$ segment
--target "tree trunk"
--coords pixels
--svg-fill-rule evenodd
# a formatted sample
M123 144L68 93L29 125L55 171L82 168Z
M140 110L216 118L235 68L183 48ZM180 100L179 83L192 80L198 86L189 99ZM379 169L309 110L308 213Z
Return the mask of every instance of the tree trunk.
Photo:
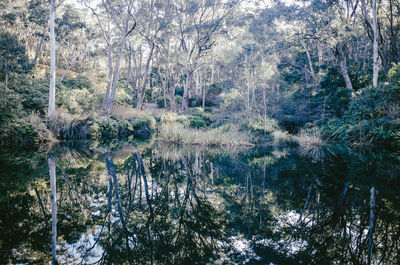
M9 74L8 69L6 69L5 74L5 83L4 92L4 96L8 95L7 94L8 86Z
M336 47L336 49L338 56L341 74L344 79L346 87L347 88L351 90L353 90L353 87L350 78L348 74L347 63L343 50L339 43Z
M132 53L132 49L130 44L128 41L128 65L127 74L126 89L130 88L129 87L131 74L132 63L131 62Z
M32 66L34 67L35 66L41 50L41 46L42 47L45 36L45 32L43 32L42 37L41 37L36 49L34 58L32 62Z
M315 89L317 86L317 80L314 68L312 62L311 56L307 47L304 42L305 41L301 41L301 44L305 50L307 58L309 70L310 70L310 73L313 80L313 85Z
M379 56L378 47L378 38L377 19L377 11L376 0L373 0L373 87L377 87L379 70L379 64L378 60Z
M266 134L267 124L267 111L266 96L266 92L265 83L263 86L263 107L264 111L263 109L264 114L263 112L264 120L264 134Z
M321 78L322 72L323 56L323 47L321 43L319 41L318 43L318 82Z
M107 63L108 68L107 83L106 91L105 96L103 101L102 106L104 109L106 107L109 99L110 93L111 88L113 71L112 58L112 45L110 44L108 45L107 58L108 62Z
M139 97L136 109L139 110L141 110L143 103L145 93L146 85L147 85L150 73L150 64L155 46L154 42L153 44L152 42L150 52L148 56L146 64L145 73L142 85L140 91Z
M189 103L189 92L192 76L192 74L190 70L191 69L187 69L186 74L186 79L184 83L184 89L182 106L182 110L183 114L187 114Z
M39 192L35 186L34 185L33 183L33 188L35 192L36 196L38 200L38 203L42 213L44 219L44 223L45 221L46 225L48 225L46 213L43 203L40 196Z
M55 91L56 71L56 49L55 32L54 27L55 21L54 23L55 17L55 0L50 0L50 80L49 97L48 110L47 117L50 122L53 118L55 114Z
M59 81L60 85L64 79L72 66L74 65L77 59L77 57L74 57L68 64L67 68L65 69L63 74Z
M170 111L171 111L175 112L176 110L175 91L175 84L174 79L172 74L168 73L169 77L168 78L168 86L170 97Z
M124 32L121 40L120 45L118 56L117 58L113 76L113 80L111 90L104 114L104 115L108 115L111 112L113 105L115 97L118 84L119 76L120 65L122 56L126 41L126 32Z

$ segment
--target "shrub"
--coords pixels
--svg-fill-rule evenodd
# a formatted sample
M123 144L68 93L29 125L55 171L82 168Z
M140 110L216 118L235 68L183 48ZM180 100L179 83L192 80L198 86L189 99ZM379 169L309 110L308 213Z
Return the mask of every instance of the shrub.
M36 112L32 112L31 114L21 119L16 120L7 127L3 128L2 133L0 137L2 142L5 143L39 144L49 142L55 142L56 140L53 136L52 132L49 130L47 128L43 118Z
M178 123L188 126L190 123L187 116L185 115L178 115L177 113L171 112L163 112L160 117L160 122L163 124L167 124Z
M69 78L65 79L62 83L66 88L73 89L90 89L92 88L92 84L90 80L85 76L80 75L75 78Z
M328 123L320 125L322 129L330 132L330 138L334 139L347 141L352 144L359 145L371 144L380 145L395 145L397 141L392 141L395 132L400 129L400 125L397 121L397 106L400 102L400 87L392 83L385 85L380 85L376 88L368 87L356 93L356 94L342 118L330 120ZM392 78L392 82L396 82Z
M115 105L111 112L110 118L102 118L99 122L100 132L102 136L108 138L133 135L142 138L149 138L154 131L155 127L155 121L153 117L141 111L138 111L132 107L119 105Z

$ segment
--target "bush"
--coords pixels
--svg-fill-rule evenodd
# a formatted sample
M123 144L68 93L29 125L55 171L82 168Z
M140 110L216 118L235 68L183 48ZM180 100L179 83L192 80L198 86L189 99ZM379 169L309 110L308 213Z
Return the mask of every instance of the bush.
M92 84L90 80L85 76L80 75L75 78L69 78L65 79L62 83L66 88L73 89L88 89L88 90L92 88Z
M16 143L27 144L40 144L48 142L55 142L56 140L53 136L52 131L48 130L43 118L41 117L39 113L32 112L31 114L26 117L14 121L7 126L2 128L2 132L0 136L1 142L4 144Z
M400 130L400 125L397 119L396 107L400 102L400 87L392 83L385 85L381 85L376 88L368 87L358 92L350 104L348 109L345 113L342 118L330 120L327 124L321 125L324 130L330 131L332 139L344 140L356 145L364 144L387 145L389 146L397 143L394 139L396 131ZM391 82L396 82L393 78Z

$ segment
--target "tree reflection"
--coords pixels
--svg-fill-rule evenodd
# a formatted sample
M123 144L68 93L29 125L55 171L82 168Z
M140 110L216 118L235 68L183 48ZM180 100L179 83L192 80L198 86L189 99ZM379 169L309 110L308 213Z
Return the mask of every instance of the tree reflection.
M296 264L300 262L307 264L367 264L370 256L371 263L391 264L399 262L400 222L400 198L396 191L399 186L399 167L390 154L347 152L342 150L323 162L317 162L301 156L296 151L283 149L224 150L188 149L161 146L141 147L132 146L123 150L111 150L83 155L73 152L54 150L50 155L24 161L24 168L11 160L2 160L2 165L12 169L1 184L0 211L0 227L4 232L0 237L2 249L0 263L27 263L94 264L196 264L219 263L236 264L253 263ZM374 187L375 205L371 197L371 187Z

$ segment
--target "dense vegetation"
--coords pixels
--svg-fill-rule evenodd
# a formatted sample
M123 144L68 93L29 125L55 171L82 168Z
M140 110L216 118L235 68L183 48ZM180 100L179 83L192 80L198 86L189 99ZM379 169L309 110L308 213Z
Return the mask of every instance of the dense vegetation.
M0 264L52 263L57 264L400 264L399 146L400 140L400 0L16 0L0 0Z
M131 137L149 138L154 132L159 132L159 140L214 145L285 144L321 145L328 141L344 141L351 145L371 145L394 147L400 144L400 51L398 47L400 2L396 0L373 2L354 0L318 1L213 1L138 1L128 0L106 1L78 1L74 2L34 0L5 0L0 3L0 85L3 95L0 100L0 139L2 144L19 143L45 143L50 141L88 139L102 140ZM51 109L52 60L50 51L54 51L55 67L55 94L56 112ZM52 49L51 37L55 37L56 49ZM49 14L55 11L54 24ZM47 32L54 25L54 34Z

